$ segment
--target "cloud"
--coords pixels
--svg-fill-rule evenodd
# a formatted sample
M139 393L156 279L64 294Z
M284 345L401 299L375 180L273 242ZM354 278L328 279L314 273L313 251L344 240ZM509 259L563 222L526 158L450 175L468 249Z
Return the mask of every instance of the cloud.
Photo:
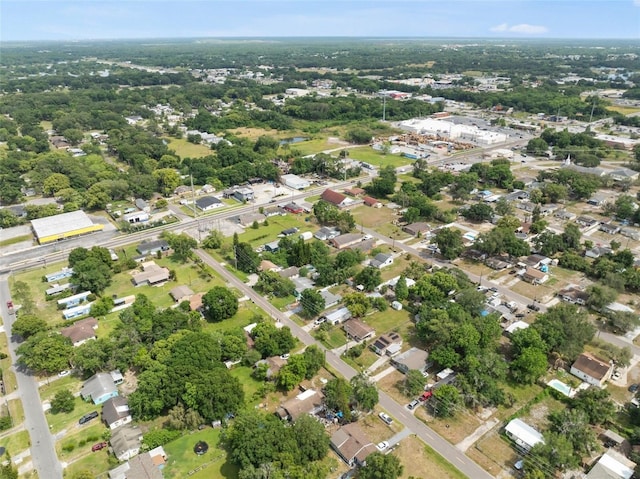
M640 0L634 0L633 3L636 6L640 7Z
M540 25L533 25L522 23L524 24L511 25L511 26L506 23L503 23L490 28L490 31L495 32L506 32L522 34L529 35L536 35L543 34L548 32L548 28L544 26ZM635 0L636 2L640 2L640 0Z

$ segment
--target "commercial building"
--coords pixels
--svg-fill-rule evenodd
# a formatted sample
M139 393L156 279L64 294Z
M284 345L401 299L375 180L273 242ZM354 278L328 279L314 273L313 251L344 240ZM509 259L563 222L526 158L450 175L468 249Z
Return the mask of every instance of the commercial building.
M286 174L281 176L281 180L282 184L286 186L297 190L301 190L309 187L311 183L309 181L294 174Z
M91 233L103 230L103 225L94 223L83 211L79 210L73 212L65 213L44 218L35 219L31 221L32 228L37 239L40 244L46 244Z
M507 135L493 131L483 130L475 126L462 124L457 124L453 122L430 118L425 119L413 119L404 121L399 124L400 128L420 134L464 141L468 141L483 145L492 145L502 143L507 140Z

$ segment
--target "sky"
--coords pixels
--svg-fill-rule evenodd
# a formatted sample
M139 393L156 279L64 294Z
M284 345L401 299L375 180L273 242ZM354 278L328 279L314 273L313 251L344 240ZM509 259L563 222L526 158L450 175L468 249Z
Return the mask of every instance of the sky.
M511 38L547 38L640 39L640 0L323 0L292 0L284 1L262 0L81 0L69 1L47 0L1 0L0 5L0 41L174 38L232 37L412 37Z

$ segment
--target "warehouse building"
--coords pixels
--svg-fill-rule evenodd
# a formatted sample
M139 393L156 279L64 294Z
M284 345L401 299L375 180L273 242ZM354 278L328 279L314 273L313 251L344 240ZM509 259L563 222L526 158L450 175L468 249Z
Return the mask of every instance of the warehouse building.
M103 225L94 223L83 211L79 210L73 212L65 213L44 218L36 219L31 221L33 231L37 239L40 244L46 244L91 233L103 230Z

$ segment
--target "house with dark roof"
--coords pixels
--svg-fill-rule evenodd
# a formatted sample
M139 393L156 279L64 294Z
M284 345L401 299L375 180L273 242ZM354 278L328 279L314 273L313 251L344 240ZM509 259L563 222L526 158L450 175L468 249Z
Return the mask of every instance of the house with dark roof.
M572 285L567 287L560 290L557 294L560 299L566 302L579 305L585 305L589 297L587 293L583 290L574 285Z
M167 460L167 455L162 446L158 447L142 454L137 455L126 462L109 471L108 475L109 479L164 479L163 470Z
M62 336L68 337L71 341L74 347L79 346L90 340L96 340L96 331L98 327L98 322L94 317L89 317L76 322L71 326L62 329L60 332Z
M527 282L531 283L535 285L538 284L542 284L548 280L549 278L548 274L540 270L531 267L527 267L522 275L522 279Z
M343 426L332 435L330 441L330 445L339 456L351 467L358 465L362 466L366 464L366 458L377 450L375 446L363 431L358 423L354 422Z
M285 211L294 214L300 214L304 212L305 211L303 207L293 202L292 202L285 205L284 208Z
M585 251L585 257L596 259L602 256L613 253L613 251L610 247L600 246L596 246L592 248Z
M412 223L403 227L402 230L410 235L415 236L423 235L431 230L431 228L429 224L425 222L415 222L417 223Z
M180 285L175 287L171 289L169 293L176 303L180 303L183 301L188 301L194 293L188 286L184 285Z
M112 430L131 422L132 418L126 398L120 396L116 396L107 400L103 405L102 414L102 421Z
M160 252L165 253L170 250L170 246L166 240L158 240L154 241L150 241L141 243L136 248L139 254L144 255L150 255L155 254L160 251Z
M344 193L348 195L356 197L357 196L363 195L365 192L365 190L361 188L357 187L351 187L353 188L348 188L344 190Z
M344 323L343 328L346 333L348 338L358 342L362 342L375 336L375 329L362 321L356 318L352 318Z
M385 354L391 356L398 353L403 343L402 337L397 333L392 331L392 332L382 335L374 341L374 343L370 346L373 351L377 354L381 356Z
M81 397L86 401L91 401L97 405L105 403L109 399L118 396L118 390L113 380L112 376L108 373L97 373L87 380L83 385L80 392Z
M599 222L595 219L587 216L580 216L575 219L577 224L583 227L590 227L598 223Z
M221 200L215 197L211 196L205 196L195 200L196 207L204 212L213 210L220 207L224 206Z
M321 195L321 199L339 208L342 208L347 206L354 201L343 194L329 189L326 189Z
M370 260L369 265L378 269L381 269L385 267L393 264L393 256L389 254L379 253L374 258Z
M572 365L570 371L570 373L591 385L602 388L607 380L610 378L613 371L613 364L609 362L606 362L589 353L581 353Z
M599 230L604 232L608 234L614 235L620 232L621 228L621 227L615 224L611 223L602 223L599 228Z

